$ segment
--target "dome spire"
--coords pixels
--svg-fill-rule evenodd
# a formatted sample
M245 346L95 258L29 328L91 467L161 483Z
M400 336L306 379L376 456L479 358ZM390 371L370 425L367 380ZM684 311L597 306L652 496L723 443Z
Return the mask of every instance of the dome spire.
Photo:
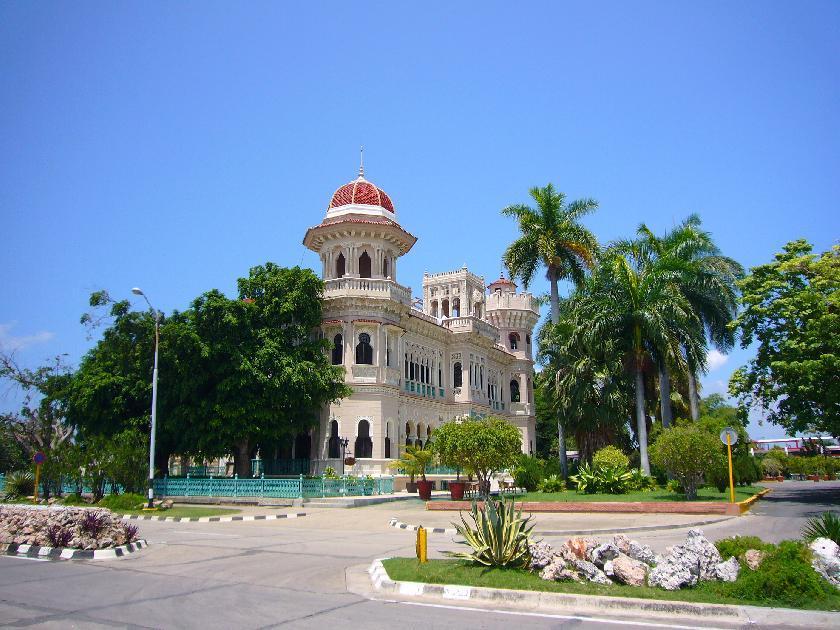
M364 178L364 149L363 145L361 146L360 147L360 159L359 176L360 178Z

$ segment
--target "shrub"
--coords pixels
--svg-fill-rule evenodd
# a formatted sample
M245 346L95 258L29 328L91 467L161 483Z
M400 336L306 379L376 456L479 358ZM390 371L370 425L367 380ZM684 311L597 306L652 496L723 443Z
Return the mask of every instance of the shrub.
M16 499L20 497L26 497L34 494L34 478L31 472L27 471L15 471L7 474L5 484L5 493L6 500Z
M60 548L67 547L73 537L73 533L71 529L66 528L59 525L52 525L47 530L46 535L51 547L56 548Z
M331 466L327 466L323 472L323 476L328 479L338 479L339 477L337 474L335 469Z
M538 458L523 454L513 471L513 475L516 486L524 488L530 492L535 490L544 477L543 469L544 465L543 461Z
M756 601L767 601L780 602L792 607L801 607L810 601L835 595L835 589L812 569L810 564L811 552L803 543L796 541L783 541L774 549L768 553L757 570L743 569L737 581L731 584L728 594L745 599Z
M90 511L85 514L80 523L81 530L95 538L106 525L106 518L105 514L93 511Z
M113 511L121 511L134 510L143 507L147 501L141 494L128 493L116 495L109 495L102 498L98 503L98 505Z
M566 483L560 475L554 474L547 477L540 482L538 486L539 492L548 493L553 493L564 492L568 489Z
M515 511L514 501L496 500L488 498L485 503L484 509L480 509L474 500L469 514L475 526L469 526L461 513L461 524L453 523L457 531L464 539L461 543L471 547L471 552L443 552L450 556L469 560L487 566L521 568L527 566L530 560L529 537L534 525L528 526L531 516L523 518L521 511Z
M813 517L807 521L802 531L802 535L805 540L810 542L818 538L829 538L840 546L840 518L835 512L825 512L818 516Z
M692 426L676 426L663 431L651 448L651 457L656 464L666 469L678 479L685 491L686 499L695 499L697 495L697 488L701 482L706 471L713 470L720 466L721 455L719 438Z
M594 470L590 467L584 464L580 468L577 474L569 478L576 483L578 492L590 494L597 493L622 494L628 491L632 474L625 468L609 466L605 466Z
M657 489L657 480L652 476L647 476L638 468L634 468L628 471L630 476L627 482L627 486L628 490L637 491L649 491Z
M620 450L614 446L608 446L599 450L593 455L592 462L592 466L595 470L607 467L628 469L629 465L629 458Z
M125 537L125 542L128 543L133 542L137 540L139 531L137 526L133 524L123 524L123 529Z
M775 548L772 544L766 543L756 536L734 536L729 538L725 538L717 541L715 545L724 560L732 557L741 558L746 551L750 549L755 549L767 552Z
M665 487L667 491L678 494L684 494L684 489L680 481L676 479L671 479L666 482Z
M761 465L764 476L775 477L782 474L783 468L782 464L777 459L768 456L763 459Z
M64 496L62 500L62 504L69 506L85 506L89 503L80 494L76 493L72 493Z
M733 459L734 479L736 484L741 485L750 485L761 479L762 475L759 463L755 457L748 455L741 455ZM784 474L784 468L783 466L780 474Z

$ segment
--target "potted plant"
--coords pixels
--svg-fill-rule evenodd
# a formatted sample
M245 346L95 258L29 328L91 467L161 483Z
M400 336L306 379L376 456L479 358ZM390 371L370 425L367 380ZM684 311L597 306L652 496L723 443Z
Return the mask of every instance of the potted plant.
M451 500L463 500L467 483L459 478L462 467L461 460L459 456L458 442L457 437L453 431L449 430L445 430L440 435L436 432L432 448L438 456L441 464L445 466L456 468L456 480L448 482Z
M409 493L418 493L418 487L414 477L420 472L417 460L410 454L409 449L413 450L415 447L411 446L407 446L401 457L390 464L391 468L395 469L395 471L403 474L407 474L409 478L406 484L406 491Z

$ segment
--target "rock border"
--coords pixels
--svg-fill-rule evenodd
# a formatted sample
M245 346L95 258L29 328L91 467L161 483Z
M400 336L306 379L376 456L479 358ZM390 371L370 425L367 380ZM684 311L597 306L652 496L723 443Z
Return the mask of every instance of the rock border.
M571 614L584 620L593 617L605 618L611 614L644 618L679 617L692 620L705 619L752 624L787 625L809 628L840 628L840 612L830 612L736 605L687 602L676 600L658 600L626 597L604 596L452 585L397 581L391 579L382 563L383 559L375 559L367 570L373 590L398 600L430 600L455 605L492 605L529 612Z
M308 513L286 513L282 514L258 515L244 515L220 517L173 517L130 514L121 515L122 520L141 520L167 522L199 522L203 523L214 522L257 521L265 521L305 517Z
M112 548L92 550L88 550L68 548L55 548L24 544L10 543L2 553L6 556L36 558L54 560L107 560L119 558L149 546L148 542L142 538L134 542Z

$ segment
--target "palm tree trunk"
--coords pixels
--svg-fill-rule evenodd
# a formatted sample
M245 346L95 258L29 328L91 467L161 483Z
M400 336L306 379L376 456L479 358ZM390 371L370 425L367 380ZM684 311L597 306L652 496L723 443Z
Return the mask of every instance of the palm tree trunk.
M699 418L698 395L697 390L696 375L693 367L689 364L688 373L688 380L689 400L690 412L692 421L696 422Z
M666 360L661 360L659 367L660 401L662 424L663 428L669 428L672 423L672 410L670 397L671 393L669 369Z
M644 474L650 476L650 468L648 456L647 441L647 432L646 425L644 385L643 372L640 365L637 364L635 371L636 406L637 426L637 435L639 443L641 468Z
M558 453L561 472L563 479L568 479L568 465L566 449L565 432L563 424L563 418L558 414L557 422L558 438ZM559 298L558 281L556 272L549 270L550 287L551 321L556 326L559 322Z

